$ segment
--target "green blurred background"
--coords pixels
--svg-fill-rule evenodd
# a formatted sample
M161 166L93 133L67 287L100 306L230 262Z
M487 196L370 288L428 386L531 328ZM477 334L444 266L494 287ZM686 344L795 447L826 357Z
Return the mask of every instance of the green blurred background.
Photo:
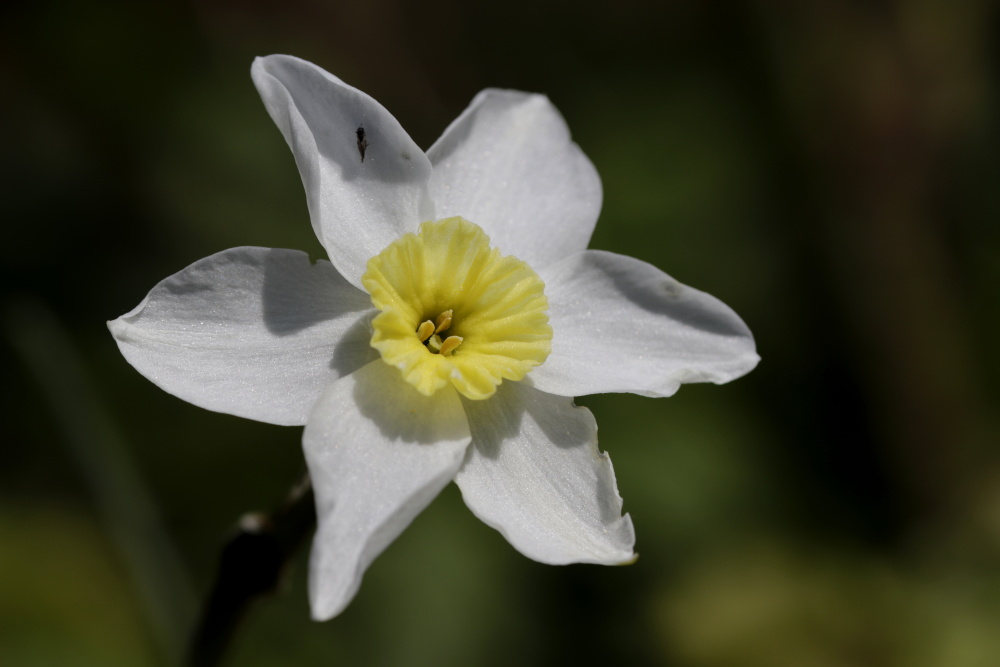
M768 667L816 666L983 667L1000 664L1000 383L1000 151L997 6L984 0L877 2L722 0L473 3L456 0L348 2L145 2L11 1L0 13L2 276L0 520L0 665L161 666L175 661L214 572L220 546L243 511L274 508L303 471L299 428L280 428L201 411L157 389L123 361L103 323L133 308L156 282L203 256L237 245L300 248L320 256L291 154L265 112L248 75L253 56L288 52L313 61L380 100L425 148L484 86L547 92L604 178L605 204L592 247L634 255L729 303L753 329L763 361L751 375L727 386L687 386L674 398L588 397L637 530L639 561L628 568L548 567L528 561L469 513L452 485L370 569L358 597L343 615L323 625L308 620L303 549L281 593L252 608L229 656L231 665L508 665L601 664Z

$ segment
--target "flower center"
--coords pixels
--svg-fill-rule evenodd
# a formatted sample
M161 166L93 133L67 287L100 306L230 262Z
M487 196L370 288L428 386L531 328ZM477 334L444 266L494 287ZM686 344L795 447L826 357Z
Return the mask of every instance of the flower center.
M443 340L439 335L445 332L451 325L453 314L453 309L448 309L437 316L434 321L426 320L420 324L416 331L418 339L433 353L438 353L448 357L463 341L461 336L449 336Z
M373 305L381 311L373 320L372 346L377 349L385 362L400 369L404 379L428 396L450 383L467 398L478 400L489 398L504 379L517 381L548 357L552 337L543 282L527 264L511 256L501 256L482 229L467 220L458 217L423 223L416 234L407 233L370 260L361 281L371 296Z

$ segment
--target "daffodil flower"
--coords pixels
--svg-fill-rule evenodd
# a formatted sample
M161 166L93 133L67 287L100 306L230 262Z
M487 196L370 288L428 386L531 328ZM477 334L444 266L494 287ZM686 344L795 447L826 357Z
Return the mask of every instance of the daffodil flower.
M682 285L651 265L629 257L587 248L602 203L601 182L591 162L571 139L565 122L545 96L502 90L484 90L425 154L377 101L307 61L280 55L256 59L251 74L269 112L290 146L303 181L312 225L330 260L311 261L303 251L239 247L203 259L159 283L135 309L108 324L122 352L134 367L167 392L204 408L280 425L304 425L303 445L316 496L318 523L310 562L310 597L314 619L327 619L341 612L356 593L366 567L452 479L456 482L468 507L527 557L546 563L626 564L634 559L634 530L620 498L610 459L598 449L592 412L574 405L572 397L603 392L629 392L656 397L672 395L682 382L726 382L750 371L758 361L751 332L732 310L708 294Z

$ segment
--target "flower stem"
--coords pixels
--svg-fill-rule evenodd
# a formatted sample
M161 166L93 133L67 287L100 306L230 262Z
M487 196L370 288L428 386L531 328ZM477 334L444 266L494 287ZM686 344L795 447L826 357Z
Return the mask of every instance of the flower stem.
M307 474L302 481L291 490L284 504L269 515L251 512L241 517L235 533L222 549L216 578L192 637L187 656L187 667L213 667L220 664L241 620L256 599L274 592L280 582L287 563L307 536L315 527L316 519L313 490Z

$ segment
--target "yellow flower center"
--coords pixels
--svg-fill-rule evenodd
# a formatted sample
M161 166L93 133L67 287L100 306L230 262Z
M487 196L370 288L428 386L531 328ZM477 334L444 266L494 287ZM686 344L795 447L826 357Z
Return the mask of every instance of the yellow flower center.
M491 397L503 379L518 381L547 358L551 347L552 330L546 313L548 306L543 282L526 263L511 256L501 256L482 229L461 217L422 223L417 233L406 234L369 260L362 281L379 313L374 319L371 343L385 362L400 369L405 380L428 396L450 383L467 398L479 400Z

